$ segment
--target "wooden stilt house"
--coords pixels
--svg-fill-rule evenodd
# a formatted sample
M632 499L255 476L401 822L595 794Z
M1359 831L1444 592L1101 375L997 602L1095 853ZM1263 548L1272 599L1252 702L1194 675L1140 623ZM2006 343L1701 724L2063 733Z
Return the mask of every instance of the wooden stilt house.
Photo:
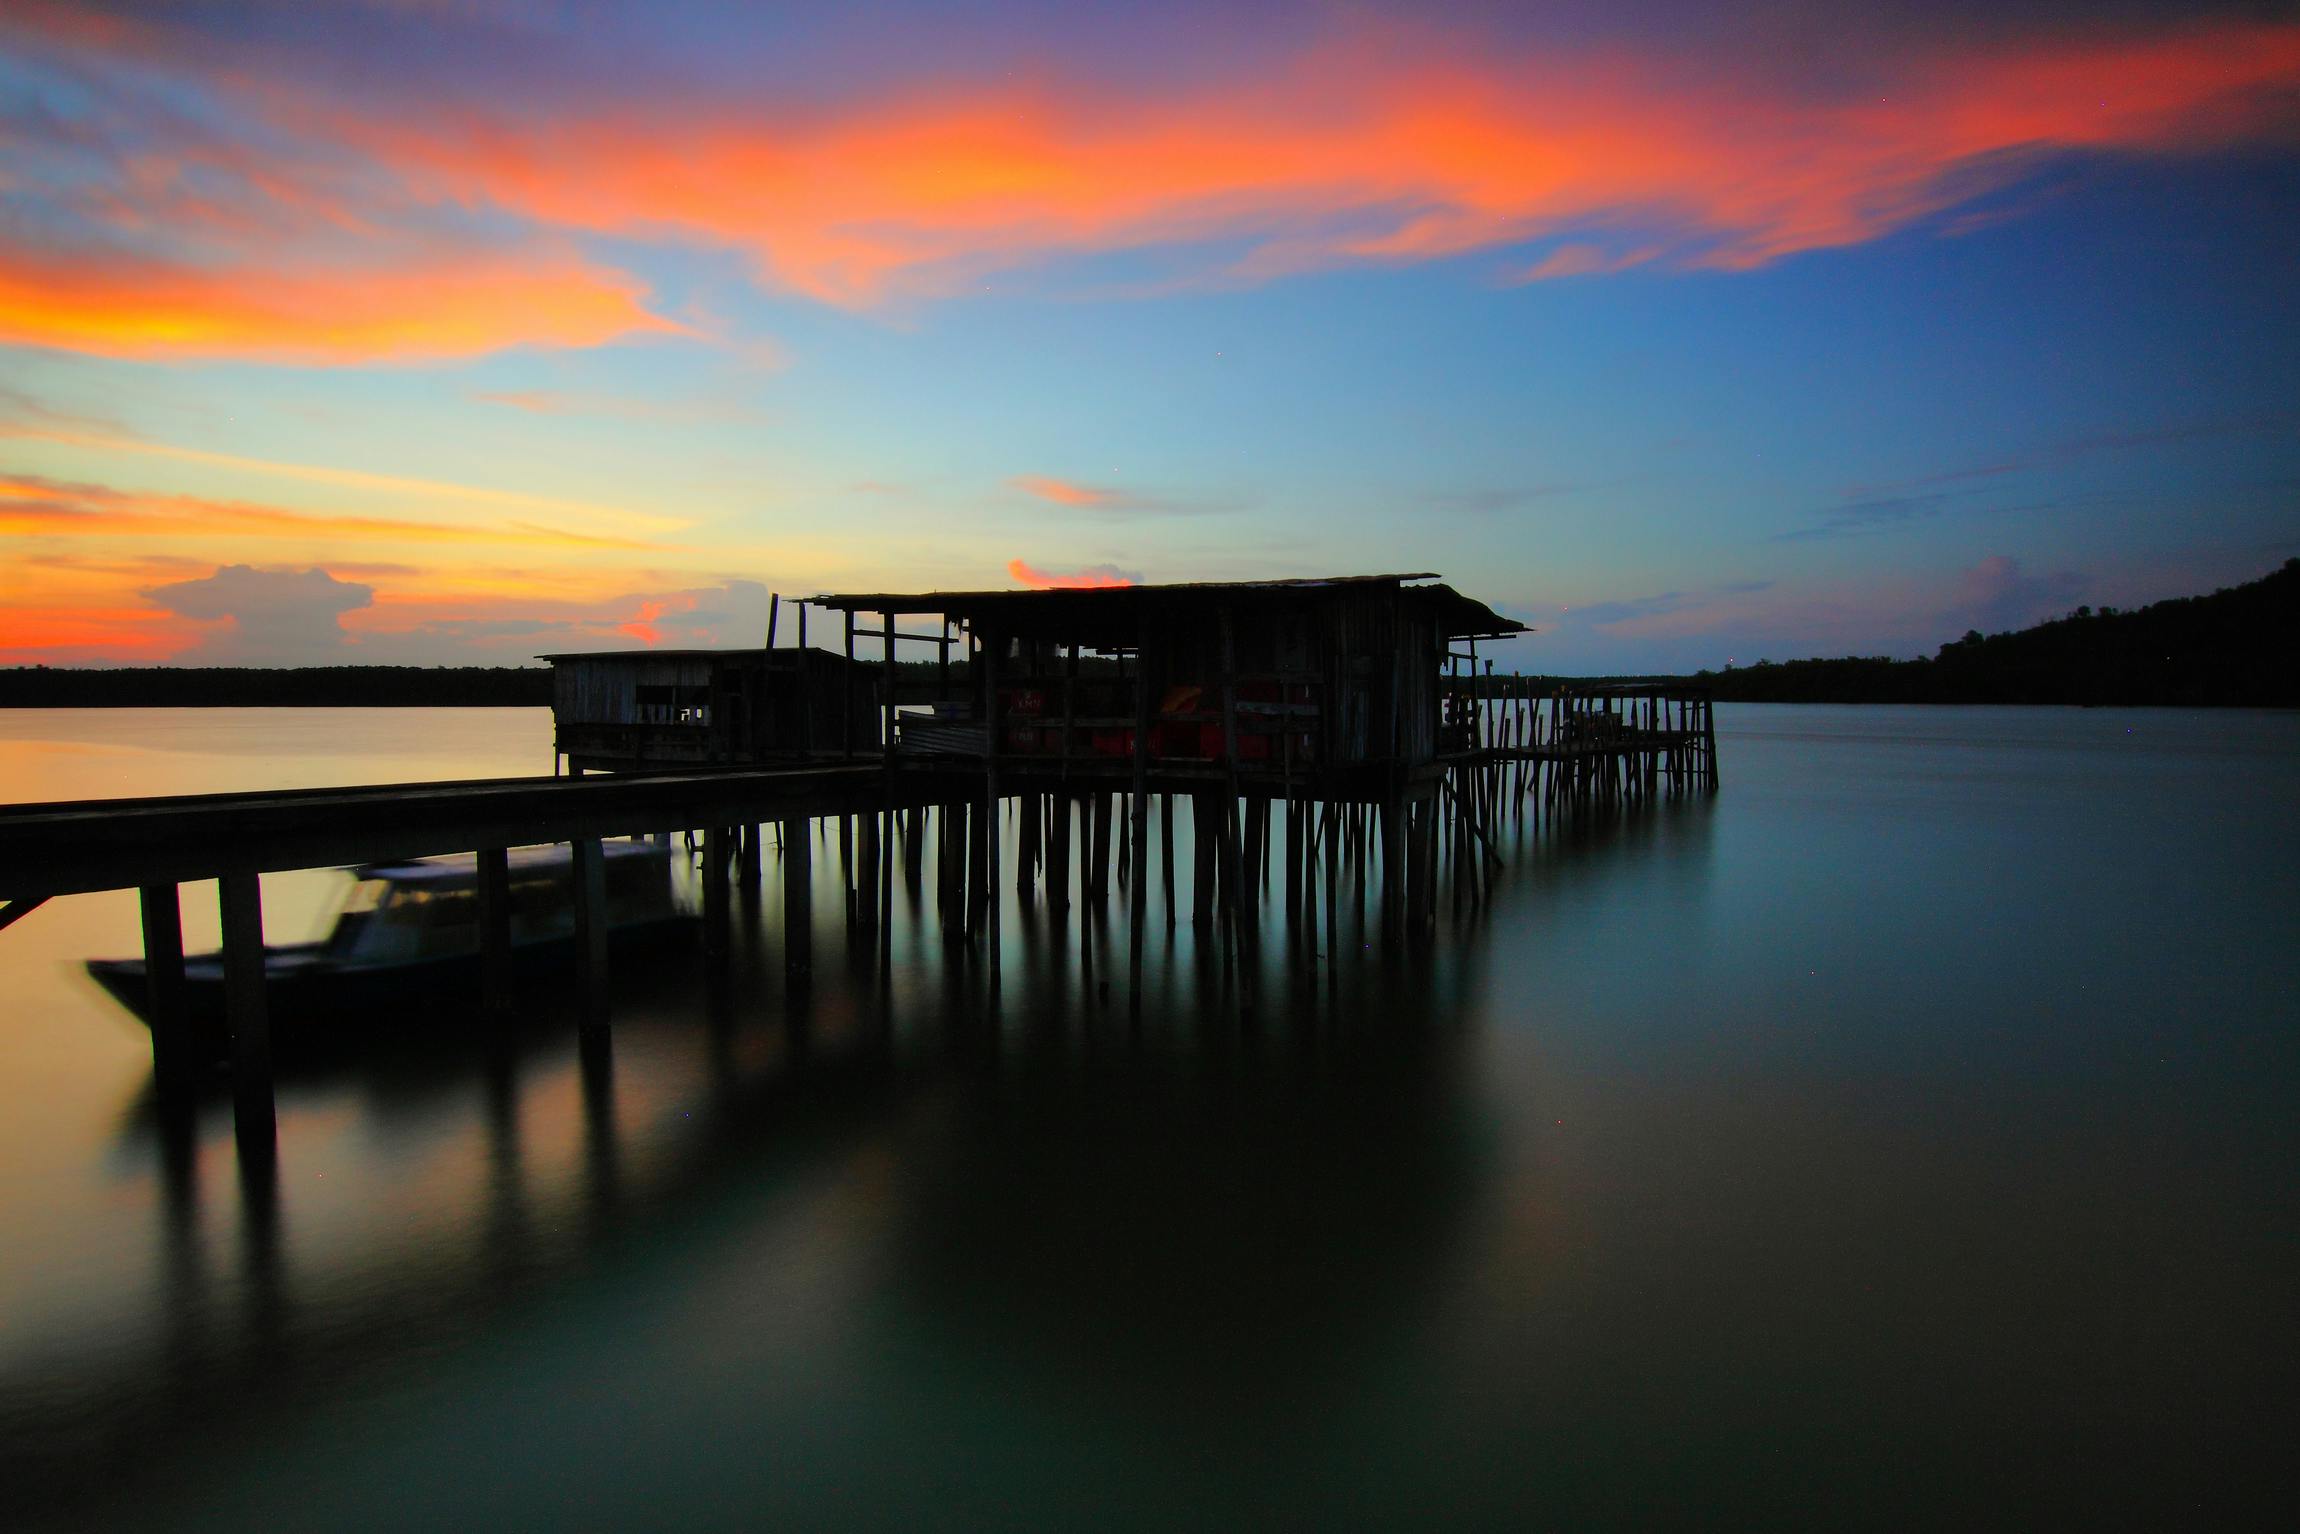
M1375 797L1441 771L1445 760L1470 748L1467 730L1451 722L1445 676L1473 663L1475 643L1523 633L1523 626L1423 574L1390 574L1334 578L1024 591L834 594L814 599L823 608L884 615L886 628L862 632L881 639L905 616L932 615L942 620L944 653L957 646L969 662L964 692L931 715L894 715L892 688L881 688L897 753L977 757L1018 773L1196 776L1310 784Z

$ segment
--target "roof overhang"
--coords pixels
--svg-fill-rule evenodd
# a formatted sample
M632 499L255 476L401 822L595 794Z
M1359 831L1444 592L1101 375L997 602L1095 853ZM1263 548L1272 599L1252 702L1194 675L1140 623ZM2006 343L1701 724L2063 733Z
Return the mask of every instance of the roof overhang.
M1251 581L906 593L827 593L810 600L831 610L888 614L936 614L992 631L1081 643L1101 649L1131 646L1144 618L1152 613L1202 608L1208 611L1244 602L1280 608L1311 605L1337 596L1387 588L1410 602L1433 605L1448 639L1508 638L1531 630L1445 585L1408 584L1437 580L1430 572Z

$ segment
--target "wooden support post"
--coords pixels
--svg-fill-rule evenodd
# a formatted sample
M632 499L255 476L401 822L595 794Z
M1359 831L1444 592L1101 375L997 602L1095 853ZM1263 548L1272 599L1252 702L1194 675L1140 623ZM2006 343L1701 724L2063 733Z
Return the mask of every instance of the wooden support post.
M854 839L854 817L843 814L837 817L838 829L839 869L841 881L846 932L850 949L860 923L857 874Z
M1148 798L1149 735L1152 720L1151 677L1145 630L1138 642L1138 661L1135 678L1136 700L1132 771L1129 904L1130 926L1129 982L1131 1015L1138 1020L1141 1014L1143 995L1143 953L1147 918Z
M1386 946L1397 947L1404 935L1407 901L1408 856L1407 851L1406 802L1401 793L1393 791L1381 806L1383 939Z
M1423 802L1417 799L1409 799L1404 807L1407 838L1407 905L1405 930L1414 941L1419 941L1424 931L1425 915L1425 883L1429 873L1429 848L1425 840L1428 828L1428 820Z
M1703 749L1706 771L1706 786L1713 790L1719 786L1720 778L1716 742L1713 698L1704 698L1700 704L1703 726Z
M1042 796L1028 792L1018 799L1019 819L1019 839L1015 882L1017 898L1027 905L1035 896L1036 871L1042 860L1044 821Z
M1258 949L1258 927L1253 897L1248 890L1237 830L1239 796L1235 674L1236 668L1234 624L1230 607L1225 604L1220 613L1220 637L1222 666L1221 707L1226 769L1226 787L1221 845L1230 902L1230 917L1238 937L1241 964L1250 975L1257 967L1251 960Z
M763 882L762 827L754 822L739 827L739 886L748 893L756 894Z
M199 1063L188 1017L179 888L172 883L139 888L156 1093L165 1104L185 1100L196 1079Z
M853 895L858 927L866 934L875 934L878 923L878 896L881 849L878 816L864 812L854 817L857 855L857 868Z
M1214 900L1219 830L1215 796L1211 789L1198 789L1189 795L1193 813L1193 884L1192 905L1193 927L1201 929L1207 928L1214 918Z
M1286 918L1289 932L1298 936L1302 921L1305 839L1303 835L1301 805L1289 798L1285 803L1283 822L1285 846L1284 859L1284 889Z
M786 981L794 986L803 982L811 970L812 908L812 852L809 821L802 818L783 821L784 929L784 957Z
M1160 796L1161 867L1165 923L1169 933L1174 928L1176 917L1174 813L1175 809L1175 796L1169 792Z
M607 1023L608 951L609 928L603 850L596 838L580 838L571 843L574 887L576 946L579 969L577 980L582 999L582 1025L595 1029Z
M1338 843L1340 828L1336 807L1329 801L1325 806L1323 836L1325 868L1324 907L1329 991L1338 998L1339 976L1339 943L1337 893L1340 871Z
M1049 829L1047 859L1047 884L1049 906L1056 911L1066 911L1070 903L1071 876L1072 826L1074 815L1074 796L1066 788L1058 789L1048 796L1051 815Z
M510 889L506 848L480 848L476 855L476 884L483 1004L489 1016L502 1018L514 1008L514 985L512 969Z
M243 1155L268 1156L277 1144L259 875L251 871L222 874L218 882L219 915L221 919L226 1016L230 1036L236 1131Z
M1110 794L1095 789L1089 794L1090 822L1089 866L1086 880L1088 904L1098 911L1106 905L1109 891L1112 807Z
M937 887L942 933L946 942L955 940L964 932L961 907L965 845L962 827L963 805L946 802L935 806L938 848L937 865Z
M1003 710L999 687L999 664L1005 641L1003 635L994 635L980 645L989 734L985 773L983 815L984 857L982 885L987 950L992 987L996 988L1001 967L1000 920L1002 903L999 897L1002 832L999 763L1003 748Z
M882 710L880 722L884 777L882 791L885 826L883 844L874 847L877 864L876 898L874 904L881 976L891 978L892 872L899 836L896 802L896 751L898 735L898 677L896 657L896 613L883 612L884 645L881 666Z
M958 808L962 829L962 844L965 855L959 887L961 895L960 934L970 942L978 938L982 932L984 887L987 876L987 848L985 838L985 818L981 798L964 801Z
M891 985L893 909L893 870L899 833L899 811L894 808L890 797L888 808L884 811L885 823L884 841L880 851L878 898L878 931L881 974L887 984Z
M702 939L705 956L715 963L725 958L729 937L729 885L728 828L716 824L705 827L702 869L704 916Z

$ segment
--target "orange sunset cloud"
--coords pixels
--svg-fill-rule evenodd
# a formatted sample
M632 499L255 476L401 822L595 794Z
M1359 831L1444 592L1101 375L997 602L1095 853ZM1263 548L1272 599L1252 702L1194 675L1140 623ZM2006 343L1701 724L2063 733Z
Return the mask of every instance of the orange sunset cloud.
M1748 268L1795 252L1869 241L2018 172L2018 153L2092 148L2156 150L2239 137L2274 119L2274 93L2300 82L2300 26L2259 24L2132 41L2042 45L1910 61L1857 96L1796 100L1752 84L1648 62L1543 56L1481 62L1323 54L1253 89L1129 100L1080 86L942 92L859 103L816 115L701 108L673 102L562 115L536 127L476 108L406 120L313 113L313 125L390 165L418 197L502 207L559 229L680 237L746 250L773 285L842 306L948 292L994 270L1061 253L1245 238L1248 253L1213 276L1255 278L1347 262L1419 261L1582 230L1619 231L1678 266ZM1591 272L1618 261L1593 248L1535 273Z
M466 256L377 269L197 268L141 259L68 259L0 245L0 341L129 358L244 357L307 363L347 363L467 357L523 342L583 348L633 334L680 332L683 328L646 310L639 285L628 277L562 257Z
M1009 484L1040 500L1067 507L1087 507L1109 505L1122 499L1117 491L1078 484L1051 477L1026 475L1013 478Z
M33 475L0 473L0 534L159 537L325 537L390 542L511 545L638 550L653 546L630 539L570 532L530 523L457 525L406 519L302 512L258 503L126 491L102 485L53 480Z
M1174 282L1229 285L1334 265L1421 262L1517 245L1520 281L1637 268L1742 270L1801 252L1868 242L2025 175L2040 155L2082 150L2157 152L2238 142L2288 123L2300 71L2300 24L2235 22L2100 41L1994 40L1891 55L1826 88L1791 88L1721 61L1699 71L1656 54L1486 50L1404 31L1327 43L1253 79L1127 89L1050 70L1026 85L883 86L843 100L575 94L538 102L317 97L285 77L238 96L271 133L175 146L129 163L75 206L106 229L97 251L0 244L0 340L127 358L242 357L301 363L464 358L523 343L578 348L688 329L653 310L639 281L575 253L563 242L591 235L737 252L767 286L849 308L953 294L995 273L1073 255L1161 247L1186 253ZM473 214L524 220L526 244L476 244L441 227ZM200 254L121 254L115 244L196 234ZM96 45L57 21L50 37ZM543 409L532 390L503 402Z

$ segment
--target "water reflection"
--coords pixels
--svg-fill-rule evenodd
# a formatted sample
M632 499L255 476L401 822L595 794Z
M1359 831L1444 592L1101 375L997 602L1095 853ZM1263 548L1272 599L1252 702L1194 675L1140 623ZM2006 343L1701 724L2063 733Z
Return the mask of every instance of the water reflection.
M2277 1323L2290 1272L2292 1047L2287 828L2300 795L2293 720L2222 723L2221 745L2190 751L2191 720L2142 740L2092 715L2006 717L2003 742L1942 715L1883 718L1830 747L1824 710L1727 743L1727 796L1620 822L1505 826L1509 871L1425 951L1384 961L1374 901L1339 901L1339 945L1286 941L1280 883L1255 974L1180 911L1169 928L1154 857L1143 1017L1126 1004L1126 906L1006 909L1002 984L941 933L933 856L896 858L889 967L846 938L835 837L816 841L812 982L785 989L779 869L746 898L724 962L620 971L609 1048L585 1051L571 998L548 999L500 1035L393 1045L281 1079L279 1157L266 1177L237 1160L226 1100L164 1123L145 1099L133 1050L41 975L12 972L33 1016L3 1035L19 1075L98 1102L100 1130L56 1116L3 1164L11 1311L0 1358L0 1521L25 1526L622 1524L1044 1526L1495 1523L1862 1521L1887 1487L1911 1523L2224 1508L2227 1467L2269 1465L2294 1352ZM119 946L64 901L23 927L86 954Z
M129 1505L84 1469L93 1444L131 1440L150 1445L154 1465L247 1455L355 1381L405 1381L558 1290L621 1271L796 1155L884 1156L887 1173L868 1203L845 1212L878 1233L866 1299L921 1370L995 1353L1001 1370L1063 1396L1084 1392L1182 1433L1208 1393L1260 1412L1360 1365L1427 1303L1482 1185L1480 1131L1464 1093L1461 1041L1480 964L1474 942L1448 943L1388 966L1369 948L1347 955L1339 994L1313 962L1291 977L1284 941L1266 944L1263 990L1279 1004L1240 1018L1241 975L1189 923L1153 915L1144 1016L1123 1004L1125 906L1008 907L1002 981L939 932L932 870L898 858L892 967L836 939L844 904L818 886L818 961L809 986L783 988L773 854L764 894L745 892L724 962L675 962L618 977L612 1029L581 1028L565 995L468 1038L433 1034L282 1068L278 1156L238 1154L229 1133L228 1088L179 1111L141 1088L121 1119L120 1144L156 1181L152 1346L73 1365L87 1414L9 1467L35 1511L70 1520ZM18 1382L0 1381L10 1420L32 1408ZM682 1257L708 1272L726 1259L707 1243ZM817 863L818 885L840 878L834 855ZM226 1204L202 1164L228 1170Z

